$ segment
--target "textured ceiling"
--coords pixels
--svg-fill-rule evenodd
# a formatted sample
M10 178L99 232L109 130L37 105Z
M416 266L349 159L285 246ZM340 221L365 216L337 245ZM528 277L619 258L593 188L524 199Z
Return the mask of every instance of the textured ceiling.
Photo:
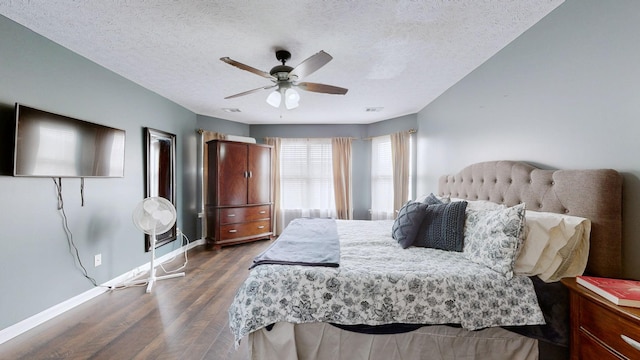
M133 0L31 0L0 2L0 13L32 30L130 80L199 114L251 124L295 123L299 124L346 123L368 123L416 113L558 6L564 0L412 0L408 1L282 0L259 1ZM303 80L349 88L347 95L330 95L301 91L300 107L289 111L272 108L265 102L268 90L225 101L225 96L272 84L269 80L219 61L224 56L267 72L278 63L274 55L275 49L286 49L293 55L287 65L294 66L323 49L335 59ZM223 108L237 108L241 112L227 113ZM383 108L376 113L366 108Z

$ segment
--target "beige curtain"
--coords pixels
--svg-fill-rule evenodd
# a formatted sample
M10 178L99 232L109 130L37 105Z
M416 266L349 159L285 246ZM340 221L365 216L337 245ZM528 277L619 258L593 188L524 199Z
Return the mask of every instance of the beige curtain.
M399 210L407 200L409 195L410 153L410 138L411 134L408 132L398 132L390 135L391 140L392 162L393 169L394 207L395 211Z
M281 234L283 225L279 218L281 216L280 212L281 208L280 183L280 158L281 138L276 138L269 137L265 138L265 144L273 146L272 155L272 170L271 174L273 206L272 221L272 227L276 235Z
M351 180L352 162L352 142L351 138L332 138L332 152L333 174L334 190L336 210L336 217L339 219L353 219L352 192Z

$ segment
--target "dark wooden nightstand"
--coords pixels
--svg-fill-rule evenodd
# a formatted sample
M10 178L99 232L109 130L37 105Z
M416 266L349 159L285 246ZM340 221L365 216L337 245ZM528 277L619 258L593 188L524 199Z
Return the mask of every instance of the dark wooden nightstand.
M583 359L640 359L640 308L635 308L618 306L576 283L575 278L566 278L561 281L570 291L570 317L571 331L570 348L572 360Z

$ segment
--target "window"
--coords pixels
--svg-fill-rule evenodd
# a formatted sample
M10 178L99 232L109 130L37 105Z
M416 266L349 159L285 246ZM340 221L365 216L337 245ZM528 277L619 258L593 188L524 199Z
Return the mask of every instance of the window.
M400 149L395 149L397 159L392 159L394 154L392 137L403 134L396 134L376 137L372 138L371 161L371 220L395 219L395 210L398 210L401 205L394 205L394 196L405 196L400 194L406 194L406 198L399 203L403 204L412 197L412 187L413 171L412 167L413 141L411 136L399 136L399 143L407 142L408 149L404 150ZM404 185L400 186L394 186L394 160L399 164L403 164L405 160L408 166L408 173L402 174L400 170L395 176L408 176L402 180ZM399 194L394 193L398 190Z
M281 207L283 228L293 219L299 217L335 217L335 204L333 182L331 139L281 139L280 159Z
M371 220L394 219L393 200L393 169L392 160L391 139L389 135L372 138L371 165Z

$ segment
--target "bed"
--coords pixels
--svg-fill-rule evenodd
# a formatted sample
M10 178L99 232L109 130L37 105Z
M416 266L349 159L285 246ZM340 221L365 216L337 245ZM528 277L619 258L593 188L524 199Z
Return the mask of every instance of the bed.
M468 219L485 212L476 208L477 204L501 205L501 210L491 210L486 213L509 213L510 219L526 214L556 214L587 219L587 245L558 249L557 259L582 255L584 264L576 266L580 261L561 261L563 271L530 276L513 272L513 266L487 264L480 248L480 260L460 251L446 251L439 247L405 246L395 238L397 228L394 221L336 221L336 229L339 234L340 266L319 266L268 264L255 266L238 292L229 310L230 326L237 342L246 338L253 359L429 359L433 358L532 359L559 359L568 357L568 295L556 277L583 271L594 276L619 276L621 271L621 209L622 177L618 172L608 169L586 170L543 170L523 162L507 161L491 161L468 166L457 174L441 177L437 194L440 199L455 198L465 204L465 232L471 227ZM513 256L521 256L523 245L519 243ZM518 222L522 234L526 224Z

